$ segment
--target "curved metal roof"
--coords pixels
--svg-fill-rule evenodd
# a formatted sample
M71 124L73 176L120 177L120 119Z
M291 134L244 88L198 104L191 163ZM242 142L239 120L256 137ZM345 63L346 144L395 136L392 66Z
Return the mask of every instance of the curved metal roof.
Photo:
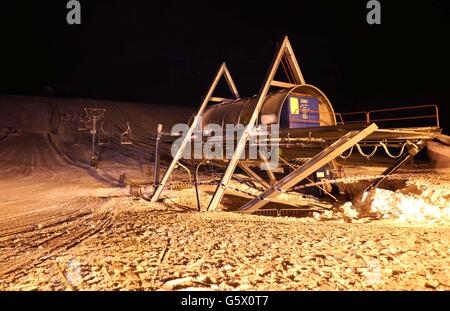
M287 88L268 94L264 102L259 115L258 124L262 123L260 118L265 115L270 115L275 116L274 121L279 123L282 109L288 95L292 93L297 94L310 95L319 99L320 125L336 125L336 119L332 105L324 93L314 86L305 84L291 88ZM256 106L257 99L256 95L251 97L238 99L231 101L227 101L208 107L203 114L202 123L202 128L208 124L220 124L223 128L225 124L240 124L247 125Z

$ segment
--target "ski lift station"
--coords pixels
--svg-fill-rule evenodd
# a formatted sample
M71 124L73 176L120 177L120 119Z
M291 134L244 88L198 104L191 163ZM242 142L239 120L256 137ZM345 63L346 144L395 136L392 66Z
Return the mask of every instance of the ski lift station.
M415 156L429 141L442 136L437 105L427 105L345 113L338 113L325 93L315 86L306 83L288 38L286 36L280 44L257 95L242 99L227 67L224 63L219 69L198 110L192 119L190 130L184 138L171 163L153 194L152 201L157 201L167 185L168 180L174 169L182 159L183 150L191 143L196 126L204 130L210 124L218 124L224 128L226 124L242 124L246 129L243 134L235 139L235 147L231 158L217 159L213 161L225 167L220 181L208 206L208 210L215 210L221 201L237 166L265 188L262 193L241 207L241 211L254 212L262 208L281 193L292 190L298 185L307 180L340 180L344 175L343 169L337 160L348 157L353 153L358 153L367 158L373 156L378 150L394 160L387 166L381 177L371 181L367 190L381 185L386 178ZM279 124L279 134L277 138L280 147L278 168L264 173L258 170L261 163L267 161L262 156L255 160L240 157L249 145L250 130L263 125ZM355 195L344 182L335 182L328 190L321 187L320 192L324 195L330 195L334 192L351 197ZM214 92L218 83L224 77L230 91L229 98L214 97ZM284 70L285 81L275 80L276 72ZM205 161L197 161L200 166Z

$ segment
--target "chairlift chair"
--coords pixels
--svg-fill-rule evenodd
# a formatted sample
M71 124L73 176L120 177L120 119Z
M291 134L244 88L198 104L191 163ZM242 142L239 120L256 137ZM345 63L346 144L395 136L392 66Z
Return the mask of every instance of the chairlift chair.
M131 138L131 129L128 121L127 124L127 130L121 134L121 144L123 145L127 145L132 144Z
M101 126L98 131L98 145L102 146L103 145L109 145L110 143L110 135L104 130L103 125L103 121L101 125Z
M78 130L80 131L84 131L89 129L93 125L89 124L89 120L86 115L83 114L80 116ZM90 127L88 126L91 125Z

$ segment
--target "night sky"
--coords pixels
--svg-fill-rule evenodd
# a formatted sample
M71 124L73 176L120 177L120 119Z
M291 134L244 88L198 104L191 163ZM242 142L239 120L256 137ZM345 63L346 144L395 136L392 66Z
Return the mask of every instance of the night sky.
M224 60L228 65L242 96L251 96L257 92L276 49L276 45L284 35L288 35L295 51L306 81L321 88L331 100L336 111L347 111L422 104L439 104L444 128L450 116L449 75L450 1L382 1L382 25L370 25L366 23L366 1L273 1L269 2L231 1L186 1L82 0L82 25L70 25L66 23L66 0L44 1L10 1L1 4L1 26L0 93L65 97L82 97L197 107L218 67Z

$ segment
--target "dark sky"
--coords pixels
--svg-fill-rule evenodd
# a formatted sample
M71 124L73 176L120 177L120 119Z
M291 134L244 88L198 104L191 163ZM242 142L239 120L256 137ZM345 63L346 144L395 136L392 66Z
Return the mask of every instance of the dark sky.
M82 0L82 25L69 26L66 22L66 0L42 1L9 1L1 5L1 27L0 94L46 95L51 88L53 96L83 97L193 106L197 106L220 63L226 61L242 95L249 96L257 92L276 48L276 44L285 34L289 35L307 83L320 87L332 101L336 111L346 111L421 104L439 104L444 116L450 115L449 74L450 1L382 1L382 25L371 26L366 23L366 1L243 1L188 1Z

